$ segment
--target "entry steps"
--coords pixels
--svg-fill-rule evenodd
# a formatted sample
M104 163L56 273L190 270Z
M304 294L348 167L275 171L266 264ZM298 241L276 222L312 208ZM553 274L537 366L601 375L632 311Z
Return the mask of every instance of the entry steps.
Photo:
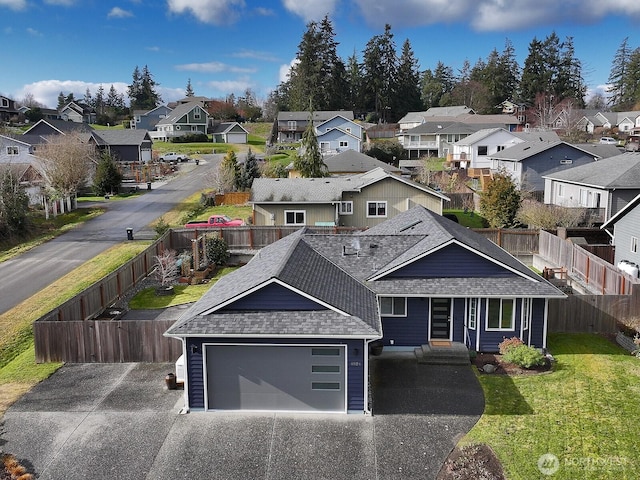
M439 341L433 341L427 344L424 344L414 349L414 353L417 359L418 363L422 364L441 365L470 365L470 360L469 351L465 345L459 342Z

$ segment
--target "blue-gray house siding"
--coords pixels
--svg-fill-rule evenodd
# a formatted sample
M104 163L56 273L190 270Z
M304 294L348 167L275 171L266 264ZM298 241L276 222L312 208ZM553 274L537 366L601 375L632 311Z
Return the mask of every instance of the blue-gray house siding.
M249 310L287 310L291 311L320 310L324 310L327 308L308 298L303 296L279 284L274 283L264 287L251 295L241 298L228 305L219 311L223 312L226 311Z
M522 162L522 179L529 189L536 191L544 191L545 183L542 176L565 170L594 162L594 156L585 151L578 149L567 144L560 144L555 147L525 159Z

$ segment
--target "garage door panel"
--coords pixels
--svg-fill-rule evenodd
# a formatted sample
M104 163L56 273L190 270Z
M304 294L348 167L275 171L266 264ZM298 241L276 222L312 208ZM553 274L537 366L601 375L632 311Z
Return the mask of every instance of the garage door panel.
M252 410L333 411L344 411L346 385L344 367L344 347L319 350L315 347L304 346L210 345L207 349L207 404L209 409Z

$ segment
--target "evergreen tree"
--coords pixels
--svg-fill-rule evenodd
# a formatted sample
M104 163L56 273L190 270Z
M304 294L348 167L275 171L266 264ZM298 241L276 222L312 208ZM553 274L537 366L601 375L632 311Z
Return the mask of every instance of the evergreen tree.
M93 189L97 195L101 195L112 194L117 191L122 181L123 176L118 169L116 164L108 151L103 151L100 155L94 176Z
M156 91L157 84L154 79L146 64L141 73L137 65L132 75L132 82L128 87L128 94L132 110L150 110L158 106L162 101L161 97Z
M616 52L612 62L610 73L608 79L608 85L607 92L609 95L609 103L614 109L623 111L627 109L628 105L628 99L625 88L628 74L632 51L628 44L628 37L626 37Z
M396 100L396 89L398 61L390 25L386 23L384 34L372 37L368 42L363 54L363 67L364 99L367 110L375 112L376 116L383 121L394 120L394 111Z
M633 110L640 107L640 47L633 50L630 56L627 72L624 83L624 87L625 97L620 107L624 107L625 110Z
M243 165L241 170L240 181L240 189L245 190L251 189L252 184L254 179L260 177L260 171L258 165L257 159L255 155L249 147L246 159Z
M509 175L503 172L497 172L493 177L480 196L480 210L482 214L487 220L491 228L509 228L515 226L517 213L521 205L521 195L515 184Z
M584 108L584 97L586 93L586 86L582 77L582 67L581 62L575 57L575 50L572 37L567 37L560 47L558 73L554 90L554 94L561 99L571 99L577 108Z
M61 91L58 96L57 99L57 110L59 110L63 108L66 104L65 103L65 96L63 92Z
M353 110L359 110L362 106L362 94L363 82L361 69L355 49L353 55L348 58L346 69L346 79L348 87L348 91L346 103L346 108Z
M191 80L189 77L187 84L185 92L185 96L188 97L192 97L195 95L191 84Z
M520 98L526 103L533 104L536 97L540 92L546 92L548 89L548 84L545 80L546 65L543 56L542 50L543 46L541 42L535 36L529 45L529 53L524 63L520 84Z
M240 168L238 164L236 155L233 150L229 150L223 159L220 165L220 172L223 182L222 182L224 191L237 190L240 183Z
M92 107L93 107L93 100L91 92L89 88L87 86L83 99L83 103Z
M96 111L98 115L103 115L105 111L106 102L104 89L101 83L96 93L94 99L93 107Z
M402 49L402 53L399 60L397 88L398 95L396 101L397 106L395 112L398 118L402 118L409 112L418 111L422 110L423 105L421 99L419 65L415 57L408 38L404 43Z
M303 178L317 178L324 177L328 175L327 167L322 158L313 123L313 111L310 111L309 116L308 123L301 140L300 154L296 154L294 161L294 169L298 171Z
M27 230L28 222L29 199L24 189L20 184L17 178L9 166L0 166L0 240L6 239L14 235L21 234Z

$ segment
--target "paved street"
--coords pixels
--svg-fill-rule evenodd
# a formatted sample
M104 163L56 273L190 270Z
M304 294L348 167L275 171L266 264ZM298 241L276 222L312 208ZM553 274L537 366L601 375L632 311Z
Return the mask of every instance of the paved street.
M482 391L470 367L418 365L411 354L383 355L372 362L374 398L380 399L381 405L373 416L331 414L255 414L199 412L179 415L182 391L164 389L164 376L173 369L171 364L76 364L64 366L50 378L37 386L9 409L0 428L0 448L14 454L42 479L61 480L112 479L147 479L151 480L199 478L222 479L332 479L432 479L459 438L477 422L484 408Z
M181 165L181 173L171 180L160 185L154 183L153 190L137 197L117 202L103 202L107 209L106 213L45 244L31 250L13 259L0 263L0 315L88 260L111 247L126 240L126 229L130 227L134 229L134 238L153 238L154 233L149 225L189 195L206 187L206 173L216 167L223 155L204 155L205 159L197 166L192 162Z

